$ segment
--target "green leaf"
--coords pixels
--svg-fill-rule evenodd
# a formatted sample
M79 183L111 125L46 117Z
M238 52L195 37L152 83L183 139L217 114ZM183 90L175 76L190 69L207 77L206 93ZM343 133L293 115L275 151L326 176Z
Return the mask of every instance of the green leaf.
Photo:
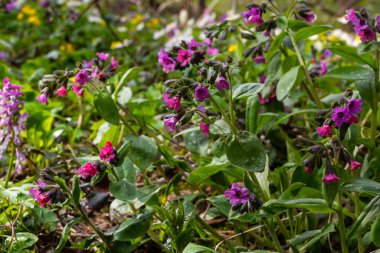
M255 134L257 129L257 124L258 112L261 105L259 102L258 97L256 96L252 96L247 99L246 108L246 130L250 132Z
M128 153L128 157L136 166L142 170L144 170L151 165L151 164L156 157L158 152L157 146L153 139L150 138L144 135L139 136L129 135L125 137L126 141L132 141L132 145Z
M52 232L56 230L58 219L55 213L46 208L35 206L32 210L32 214L34 219L34 223L37 225L41 226L49 232Z
M111 96L108 91L104 90L99 92L95 95L94 101L94 105L97 111L102 118L106 121L114 125L119 125L120 122L119 113L117 108Z
M354 61L361 64L366 64L372 67L374 67L374 62L372 58L361 55L358 55L356 48L351 47L347 46L339 45L341 46L335 46L328 49L331 51L331 52L343 57L345 59L353 60Z
M63 250L66 243L69 237L69 234L72 227L82 221L82 217L77 217L66 224L62 232L60 240L56 248L55 249L55 253L59 253Z
M290 240L289 243L294 246L305 242L306 240L311 239L310 241L303 245L300 249L300 251L303 251L307 249L322 238L323 237L330 233L335 232L335 229L333 224L328 224L328 225L321 229L316 230L308 231L300 235L298 235L293 239Z
M151 225L152 221L152 214L147 212L148 213L141 214L134 218L132 218L122 223L113 234L113 241L129 241L137 238L144 235L149 229Z
M260 140L254 134L247 132L243 132L238 135L234 136L227 145L227 150L226 155L230 162L234 165L245 169L252 172L261 172L265 170L266 153L264 148Z
M231 164L230 163L225 157L221 157L223 158L214 158L212 162L209 164L205 166L201 167L197 169L192 172L191 173L188 178L188 181L190 184L195 183L199 183L220 171L221 170Z
M243 84L240 84L233 87L233 94L232 96L234 100L239 99L241 99L249 97L255 95L262 90L263 86L263 84L259 83L247 83Z
M305 39L315 35L321 34L329 31L334 28L332 26L324 25L320 25L318 26L312 26L303 28L297 31L294 36L294 39L297 41L301 39Z
M117 160L116 166L119 166L123 164L124 160L126 157L128 153L132 146L132 141L128 141L124 143L117 152L118 162Z
M38 237L35 235L31 233L25 232L19 232L15 234L15 237L10 246L10 251L8 252L24 252L23 250L32 246L38 241ZM9 238L6 239L6 245L7 243L9 244L11 240L10 236Z
M214 206L219 210L223 213L222 214L228 217L230 210L232 206L225 196L223 195L219 195L217 196L209 197L208 199L212 204Z
M361 98L373 108L373 100L372 96L373 92L372 86L374 86L375 85L374 80L374 78L370 78L368 79L355 81L355 85L360 94Z
M365 53L372 52L376 50L380 49L380 43L376 41L370 41L372 42L360 43L360 44L358 48L358 53L361 55Z
M356 178L354 179L349 180L348 184L343 187L344 192L345 191L351 191L356 192L365 193L373 195L380 195L380 183L377 182L369 179L363 178Z
M191 243L187 245L183 252L184 253L220 253L216 251L211 249L204 246L199 245Z
M80 205L80 193L79 180L77 176L75 175L73 179L73 183L72 198L73 200L76 205Z
M275 54L278 53L279 49L280 46L282 42L286 36L286 33L284 32L282 32L273 40L267 52L266 57L269 62Z
M322 77L323 79L328 78L333 78L349 80L360 80L369 79L373 77L373 72L371 69L360 66L345 66L343 67L339 67L332 70L327 73Z
M264 204L264 206L269 207L276 207L295 208L304 208L316 213L329 213L333 212L333 210L329 208L325 200L324 199L304 198L300 198L298 199L280 200L276 200L270 201Z
M374 244L378 247L380 247L380 217L379 215L373 224L372 223L371 232L371 238Z
M276 24L283 30L285 30L287 28L288 22L287 18L285 16L281 16L276 19Z
M277 99L281 101L282 100L287 96L289 92L297 86L302 80L304 76L304 72L302 66L297 66L292 68L282 76L278 83L277 87L276 92Z
M129 69L125 72L120 80L117 85L115 91L113 95L113 98L116 100L120 91L128 81L132 80L137 77L141 70L139 67L134 67Z

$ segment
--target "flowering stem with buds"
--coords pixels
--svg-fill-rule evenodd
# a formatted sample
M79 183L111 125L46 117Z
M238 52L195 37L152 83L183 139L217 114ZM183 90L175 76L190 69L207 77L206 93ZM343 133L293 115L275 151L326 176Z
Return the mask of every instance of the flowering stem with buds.
M9 181L10 179L13 166L13 163L15 155L15 146L13 142L10 143L11 147L11 150L8 169L6 176L5 187L6 189L8 186Z

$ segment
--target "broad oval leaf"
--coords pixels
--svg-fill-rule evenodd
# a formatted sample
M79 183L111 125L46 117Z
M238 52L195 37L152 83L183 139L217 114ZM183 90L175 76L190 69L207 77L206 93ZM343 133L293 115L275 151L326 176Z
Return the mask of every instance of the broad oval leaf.
M138 217L132 218L122 223L113 234L113 241L129 241L137 238L144 235L148 230L150 227L152 221L152 217L151 213L146 213L136 216Z
M246 84L241 84L233 87L233 94L232 96L234 100L236 99L240 99L249 97L255 95L262 90L263 86L264 88L263 84L259 83L244 83Z
M343 67L339 67L332 70L325 74L322 78L333 78L349 80L360 80L369 79L373 77L373 72L371 69L360 66L345 66Z
M119 125L119 115L118 110L111 96L108 92L104 90L99 92L95 95L94 101L94 105L97 111L102 118L106 121L114 125Z
M158 151L156 143L150 138L144 135L141 136L127 135L125 139L126 139L127 143L128 141L132 141L131 147L129 149L128 156L133 163L139 168L144 171L148 166L150 166L153 161L156 157Z
M266 153L264 148L257 136L248 132L244 132L240 134L233 137L231 141L227 145L227 150L226 155L230 162L234 165L245 169L252 172L260 172L264 171L265 167L266 157Z
M367 57L363 55L358 55L356 48L351 47L347 46L341 46L335 46L328 49L331 51L331 52L343 57L345 59L349 59L361 64L366 64L372 66L370 67L374 67L374 60L369 57Z
M325 200L324 199L304 198L300 198L298 199L280 200L276 200L268 202L263 206L270 207L276 207L295 208L304 208L317 213L329 213L333 212L333 210L329 208Z
M343 187L343 190L370 194L373 195L380 195L380 183L377 182L369 179L361 178L357 178L355 179L351 179L348 184Z
M294 36L294 39L297 41L301 39L305 39L315 35L321 34L331 30L334 27L326 25L321 25L319 26L312 26L303 28L297 31Z
M304 72L302 68L302 66L297 66L292 68L282 76L278 83L277 87L276 92L277 99L281 101L282 100L287 96L289 92L293 89L300 83L304 76Z

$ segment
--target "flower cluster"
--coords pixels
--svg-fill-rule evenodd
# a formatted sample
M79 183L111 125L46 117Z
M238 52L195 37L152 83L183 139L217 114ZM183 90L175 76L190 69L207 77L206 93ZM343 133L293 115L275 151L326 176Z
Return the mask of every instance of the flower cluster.
M70 88L78 97L83 97L86 84L90 84L87 88L95 85L100 81L104 82L115 74L116 70L119 65L117 61L107 53L98 52L97 57L89 61L83 61L83 63L78 65L76 69L67 71L57 70L51 75L45 75L39 85L41 93L36 99L42 104L48 104L48 99L52 97L56 94L61 97L67 96Z
M26 129L25 123L27 119L28 115L27 113L21 113L22 106L25 102L19 98L24 94L20 91L23 87L18 85L12 84L8 78L3 78L3 87L0 91L0 139L1 143L0 148L0 160L9 145L14 145L16 156L16 163L15 167L17 172L21 172L22 168L22 165L26 158L22 151L21 132Z
M39 202L40 206L44 206L48 204L59 202L63 202L65 199L65 195L61 190L57 184L57 183L54 177L58 176L57 175L54 171L49 168L46 168L42 170L41 175L40 173L41 179L37 179L37 187L32 187L29 191L32 196L34 200Z
M312 54L311 63L316 64L309 70L309 74L313 80L315 77L319 77L325 75L328 71L328 69L327 64L330 63L332 55L332 53L330 50L326 49L319 55L319 61L317 61L316 53L317 55L317 53L314 47L312 47Z
M359 13L352 8L351 9L347 11L346 20L351 23L355 32L360 38L363 43L372 41L376 40L376 32L380 32L380 16L376 16L376 20L371 19L369 14L367 10L363 9L361 9ZM374 24L376 21L376 27Z
M232 188L227 189L224 194L225 196L229 201L232 205L232 210L237 210L241 213L251 212L257 210L261 207L262 203L257 197L246 188L244 187L239 187L238 183L233 183L231 187Z
M181 45L173 47L169 53L163 49L161 49L158 55L158 62L162 67L165 73L172 72L176 70L181 70L187 67L191 64L197 65L202 62L207 60L206 56L207 54L211 56L218 54L218 49L212 47L212 42L209 38L201 43L196 41L197 40L193 39L188 42L182 41Z

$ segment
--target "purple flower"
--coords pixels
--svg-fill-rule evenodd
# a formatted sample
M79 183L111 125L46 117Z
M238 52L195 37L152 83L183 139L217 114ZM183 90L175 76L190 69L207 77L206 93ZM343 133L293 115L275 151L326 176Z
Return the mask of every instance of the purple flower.
M347 21L352 23L354 27L360 26L360 20L357 16L354 9L352 7L351 9L347 11L347 16L346 14L345 18Z
M42 95L36 97L36 98L39 102L39 103L43 104L48 105L48 98L46 94L45 93L41 94Z
M224 90L228 90L230 85L229 84L228 80L225 77L221 76L220 76L216 82L215 84L216 88L220 91Z
M175 69L176 64L175 60L171 58L167 52L163 49L160 49L160 51L158 55L158 61L161 65L162 66L165 73L173 72Z
M116 158L117 151L116 150L113 146L111 142L110 141L106 141L105 146L101 148L99 155L99 158L103 161L107 162L111 162L112 160Z
M11 1L7 3L5 7L6 11L9 12L13 11L17 6L17 3L15 1Z
M207 39L203 41L202 44L209 46L207 47L212 47L212 40L211 39Z
M171 97L170 96L168 93L164 93L163 95L163 99L166 103L168 108L170 108L176 111L180 110L181 108L181 97L177 96Z
M362 100L360 99L350 99L352 100L348 100L346 106L347 109L350 114L359 114L362 110L361 106L362 104Z
M332 52L328 49L325 49L322 54L322 58L327 59L331 57L332 56Z
M88 69L92 68L94 63L93 60L88 61L84 60L82 63L82 66L84 69Z
M261 76L260 74L259 81L262 85L263 84L265 83L267 77L265 76L267 75L262 74Z
M197 107L199 111L204 112L205 114L206 111L207 110L200 105L197 106Z
M255 58L255 60L254 58L256 64L265 64L266 60L264 56L262 54L258 54Z
M195 89L194 95L197 100L201 102L203 101L210 96L210 94L208 88L200 85L198 85Z
M320 62L320 69L321 69L319 73L319 76L322 76L327 73L328 70L327 65L325 62L321 61Z
M209 124L205 123L200 123L199 125L200 129L203 133L205 136L209 136Z
M183 68L184 67L191 61L191 52L190 50L186 50L180 49L178 52L178 57L177 55L176 59L180 64Z
M233 183L231 187L231 188L226 190L224 196L229 200L232 205L243 204L249 202L250 198L250 193L248 189L246 188L240 188L238 184L237 183Z
M0 51L0 60L2 60L6 58L7 58L7 53L3 51Z
M376 19L376 26L378 31L380 31L380 16L377 16Z
M366 42L374 41L376 38L376 34L374 30L370 27L367 25L365 25L361 27L358 32L358 36L360 37L361 41L365 43Z
M312 12L310 11L303 14L303 15L305 19L308 23L312 23L315 19L315 14Z
M85 71L80 71L82 72L78 72L75 77L75 81L81 85L83 85L90 80L90 79L87 72Z
M97 55L100 60L105 61L108 59L109 55L108 53L98 52Z
M241 13L243 17L245 22L249 24L257 24L257 26L261 26L263 23L264 22L262 18L262 12L260 8L252 8L245 12L243 12Z
M333 182L335 183L339 181L340 180L335 174L332 170L329 170L325 176L324 177L322 181L325 184L333 183Z
M169 128L169 131L174 131L176 126L176 124L178 120L176 117L172 117L170 118L164 119L164 125Z
M355 170L361 167L363 165L355 160L351 160L350 163L350 170Z
M335 123L337 127L341 127L343 124L344 123L349 123L350 119L350 114L346 108L336 107L335 107L333 111L332 117L331 117L332 119Z
M207 54L211 55L212 56L218 55L219 54L219 50L217 48L213 48L209 47L207 50Z
M324 125L322 126L317 128L318 135L322 137L331 137L332 135L331 129L330 125Z
M187 48L192 51L196 51L199 46L200 46L202 45L193 38L189 43L188 42Z

